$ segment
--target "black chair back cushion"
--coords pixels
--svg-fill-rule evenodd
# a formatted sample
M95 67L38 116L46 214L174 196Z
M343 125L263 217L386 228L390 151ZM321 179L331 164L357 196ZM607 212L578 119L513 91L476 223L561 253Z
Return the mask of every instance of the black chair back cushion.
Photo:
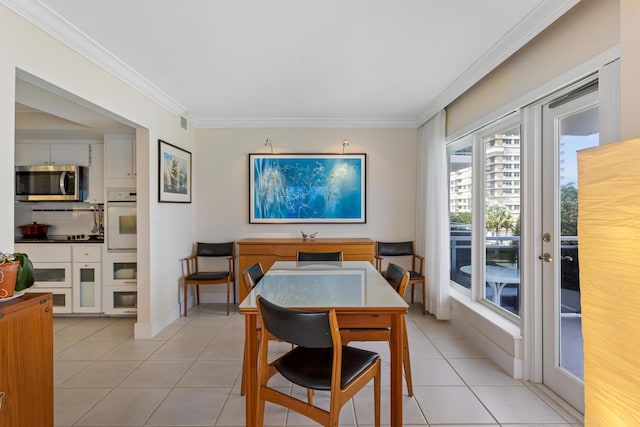
M378 255L383 256L402 256L413 255L413 241L408 241L406 242L377 242L377 249Z
M255 263L246 269L243 274L248 273L250 278L252 282L250 287L253 287L258 284L264 275L262 268L260 264L261 263ZM246 289L249 291L252 289Z
M298 252L297 260L300 261L342 261L342 252Z
M396 291L398 291L401 282L403 277L406 273L406 270L394 263L389 263L386 273L385 277L389 283L393 286Z
M333 352L332 339L328 311L308 311L294 310L276 305L259 296L258 302L264 326L271 334L289 343L297 344L297 347L277 359L273 362L276 369L288 380L305 388L319 390L331 390L331 384L333 360ZM365 369L380 356L376 353L361 349L346 346L342 346L342 360L340 380L340 387L343 389Z
M197 242L197 256L202 257L214 257L233 256L233 250L234 242L222 243L207 243Z
M294 310L279 306L261 297L258 300L265 328L274 336L286 342L294 344L298 346L310 348L332 348L332 339L328 315L328 311L310 311Z

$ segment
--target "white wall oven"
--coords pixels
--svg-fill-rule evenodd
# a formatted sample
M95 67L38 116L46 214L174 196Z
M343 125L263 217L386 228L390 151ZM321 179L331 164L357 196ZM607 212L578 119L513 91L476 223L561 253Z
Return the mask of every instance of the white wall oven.
M136 195L135 190L127 189L113 189L107 191L107 230L106 241L108 251L135 251L137 246L137 228Z
M105 255L105 280L103 305L105 314L116 315L132 315L137 313L137 258L136 253L116 253L112 252Z

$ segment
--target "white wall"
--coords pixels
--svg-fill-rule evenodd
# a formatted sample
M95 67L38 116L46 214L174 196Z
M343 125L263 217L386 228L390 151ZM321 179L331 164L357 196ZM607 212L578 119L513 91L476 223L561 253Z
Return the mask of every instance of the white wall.
M196 208L196 238L201 241L223 241L238 240L248 237L300 237L300 230L307 232L318 232L318 237L368 237L375 240L415 240L415 205L416 181L417 129L294 129L196 129L196 155L194 161L194 174L196 178L193 191ZM367 224L248 224L248 153L269 153L269 148L263 145L267 137L271 139L275 153L342 153L342 141L347 138L350 144L346 153L367 153ZM215 299L221 301L222 287L217 288Z
M555 87L546 87L549 93L568 83L557 79L581 64L614 47L620 42L619 31L619 0L581 0L576 6L494 70L460 97L446 107L447 113L447 137L470 131L486 123L487 116L499 111L507 113L530 103L536 99L526 99L527 95L552 82L558 83ZM631 18L629 27L637 28L636 22ZM506 106L512 107L505 111L500 111ZM628 1L637 4L636 0Z
M179 118L132 89L121 81L26 21L5 7L0 5L0 121L0 182L13 183L15 120L14 114L16 69L20 69L139 125L137 154L139 222L139 269L138 273L139 309L136 336L151 336L179 315L177 284L181 274L178 259L190 250L194 234L194 204L158 204L157 199L157 140L162 139L193 151L194 137L193 132L183 132L179 126ZM0 251L13 251L14 228L13 185L1 185L0 193Z
M625 89L621 91L621 139L624 140L640 136L640 120L638 120L638 112L640 108L640 79L638 78L640 71L640 54L638 46L640 38L640 27L637 22L640 17L640 3L636 0L620 0L620 21L621 43L621 87Z

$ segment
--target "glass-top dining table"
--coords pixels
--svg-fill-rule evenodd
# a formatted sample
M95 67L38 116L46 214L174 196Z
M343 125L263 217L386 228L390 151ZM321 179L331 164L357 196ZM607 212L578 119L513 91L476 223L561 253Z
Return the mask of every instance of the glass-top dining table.
M256 296L260 295L276 304L290 308L307 309L335 309L340 328L391 328L390 339L390 417L390 425L396 427L402 426L402 388L403 316L407 313L408 305L387 282L370 262L364 261L326 262L310 262L278 261L272 266L258 284L241 303L239 307L241 314L245 315L245 363L243 370L246 388L246 426L256 426L257 386L257 357L258 349Z

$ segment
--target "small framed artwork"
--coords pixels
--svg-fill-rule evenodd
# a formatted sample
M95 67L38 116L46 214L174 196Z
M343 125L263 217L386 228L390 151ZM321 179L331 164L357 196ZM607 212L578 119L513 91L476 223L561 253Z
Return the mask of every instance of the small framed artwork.
M191 203L191 153L187 151L162 140L158 140L159 144L159 202L180 203Z
M249 223L366 223L366 154L249 154Z

